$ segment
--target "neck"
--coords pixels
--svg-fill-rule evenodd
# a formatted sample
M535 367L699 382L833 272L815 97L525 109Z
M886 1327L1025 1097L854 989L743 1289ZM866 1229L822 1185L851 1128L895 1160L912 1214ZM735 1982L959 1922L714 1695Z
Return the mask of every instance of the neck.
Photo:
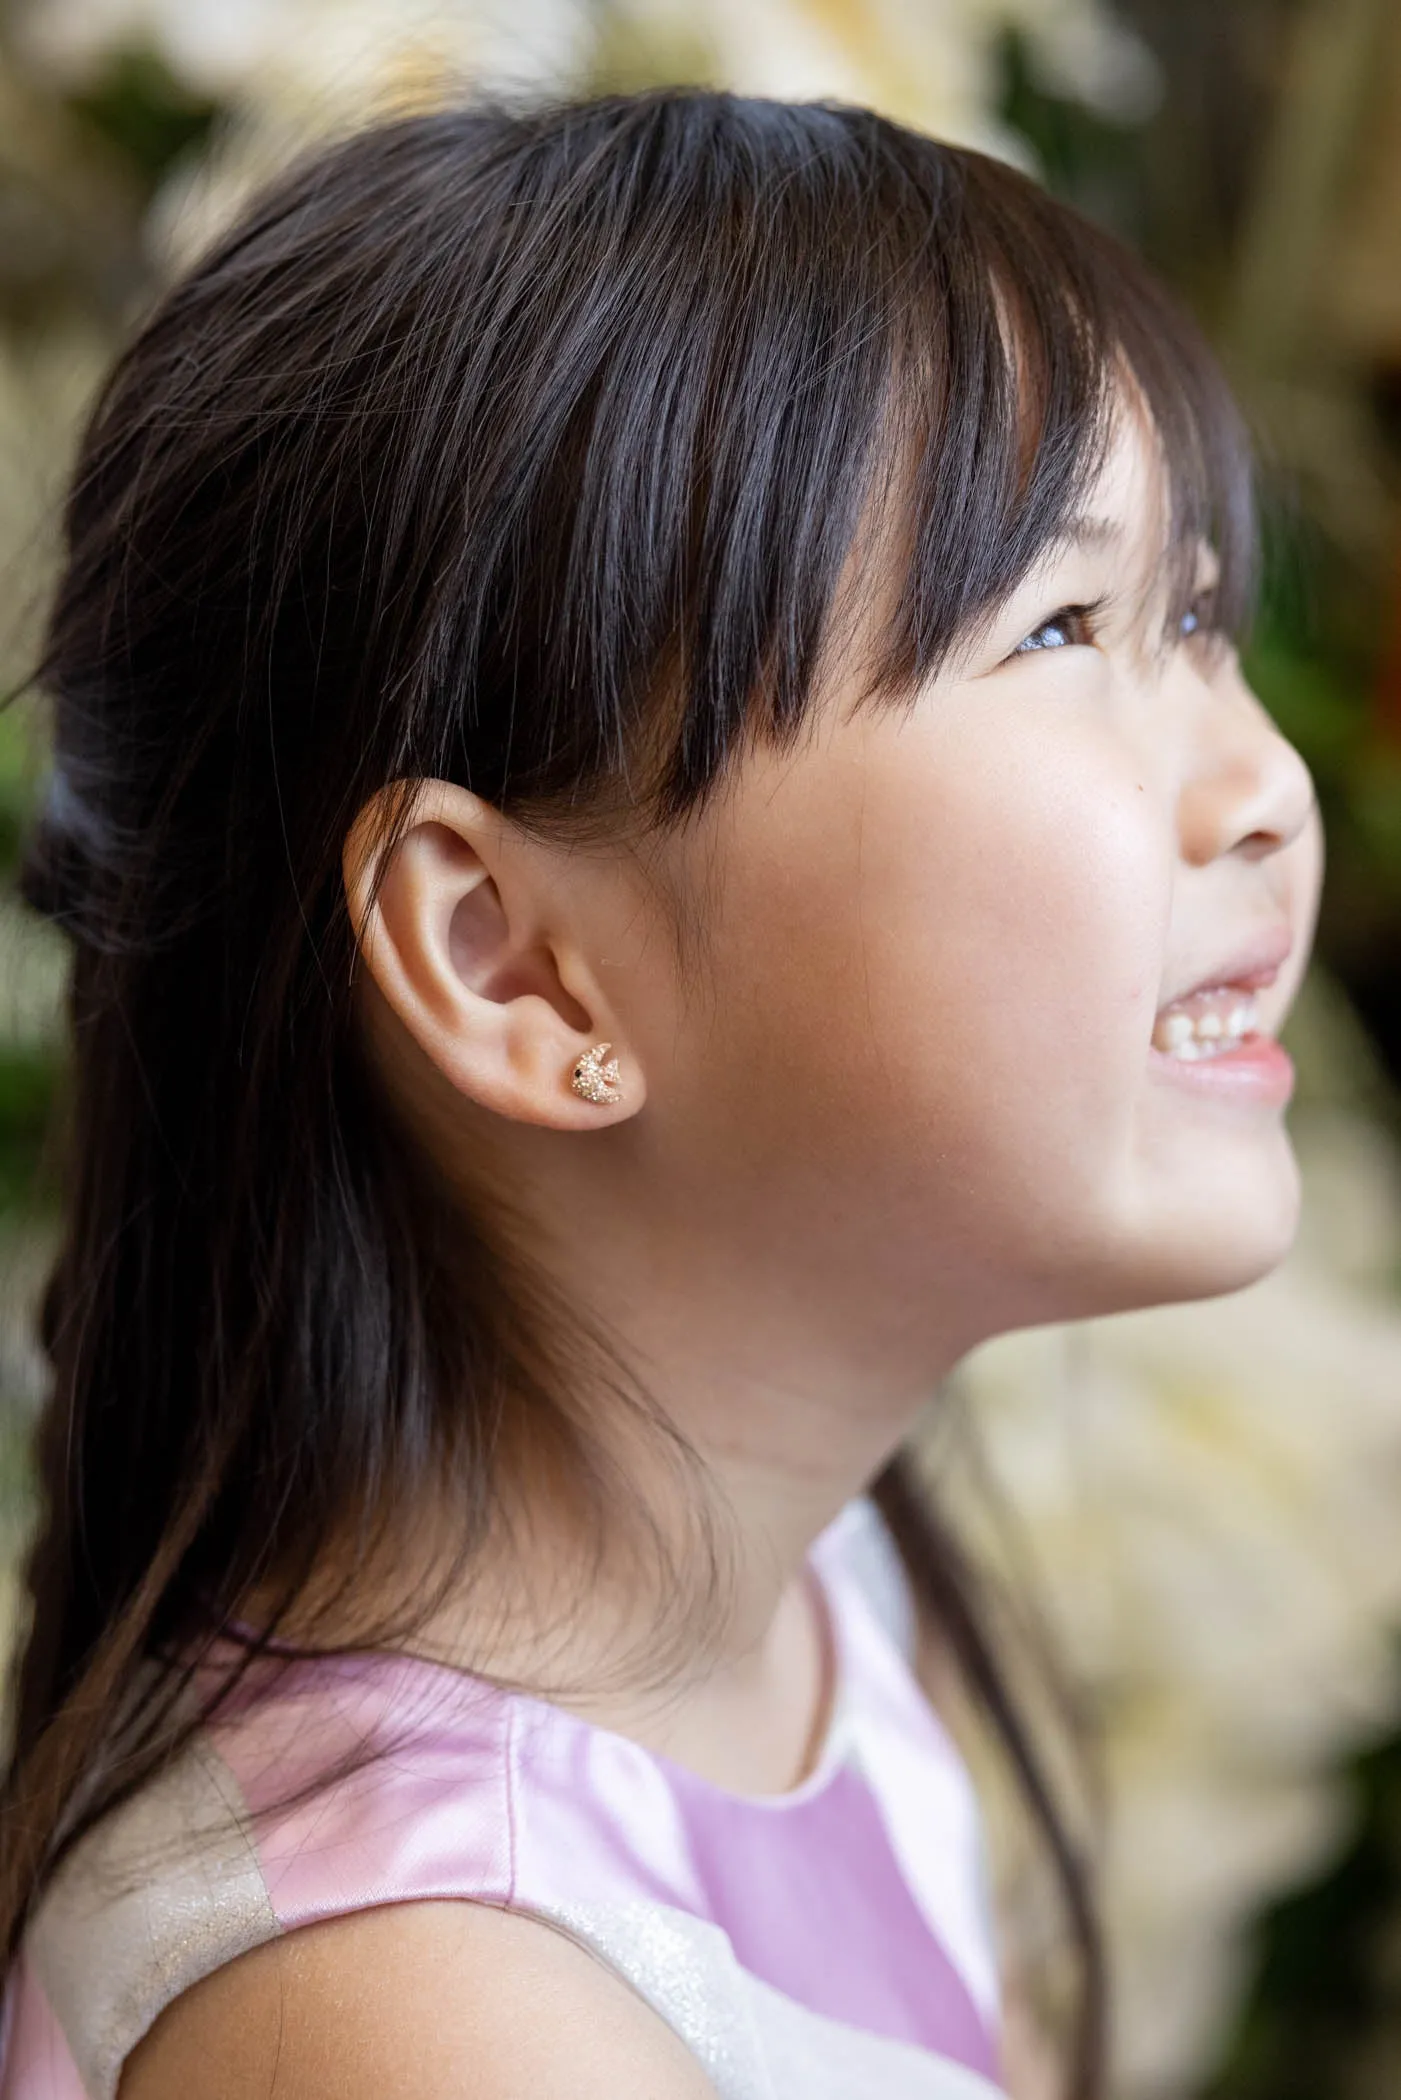
M677 1464L663 1430L635 1432L632 1452L608 1454L634 1506L605 1514L606 1546L537 1472L516 1479L516 1512L471 1571L471 1589L413 1638L415 1648L487 1675L525 1684L594 1722L660 1751L714 1781L744 1793L782 1793L806 1774L823 1737L831 1694L830 1641L807 1559L814 1539L885 1464L919 1406L919 1393L901 1407L852 1409L850 1382L841 1382L843 1398L738 1379L734 1364L701 1366L694 1355L664 1391L665 1411L700 1464Z
M840 1227L827 1247L745 1228L746 1205L716 1215L694 1198L692 1177L633 1157L628 1136L607 1155L513 1126L507 1157L495 1158L479 1130L473 1196L509 1191L510 1207L486 1199L485 1208L507 1216L561 1303L588 1308L588 1331L609 1337L617 1359L590 1378L586 1337L571 1339L563 1359L602 1462L602 1521L577 1505L577 1451L548 1465L535 1427L499 1452L506 1513L456 1593L412 1643L478 1672L525 1684L709 1773L753 1745L760 1792L791 1785L823 1704L822 1642L806 1568L812 1541L884 1467L946 1371L972 1340L970 1294L951 1283L935 1303L939 1263L913 1257L900 1273ZM647 1403L634 1410L618 1401L618 1362ZM450 1509L442 1535L454 1546Z

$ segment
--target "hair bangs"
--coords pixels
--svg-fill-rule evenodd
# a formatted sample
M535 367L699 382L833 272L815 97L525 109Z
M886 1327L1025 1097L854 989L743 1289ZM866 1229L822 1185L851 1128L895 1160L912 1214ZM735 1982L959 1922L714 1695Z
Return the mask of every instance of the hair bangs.
M905 692L937 672L955 641L996 611L1079 512L1105 460L1118 411L1129 397L1139 406L1159 450L1167 492L1162 551L1167 631L1173 634L1200 596L1200 551L1209 547L1219 565L1203 624L1234 637L1249 620L1256 578L1256 524L1249 436L1214 356L1191 322L1129 252L1109 236L992 159L960 152L952 185L944 174L938 239L927 244L897 331L896 365L884 443L893 459L903 454L908 560L898 603L881 639L873 678L877 691Z
M612 698L612 764L599 752L598 785L609 775L667 822L703 801L747 736L782 743L800 731L823 665L842 652L876 600L884 607L868 673L873 694L905 694L939 670L951 647L1007 598L1080 509L1108 450L1116 409L1129 395L1141 408L1160 448L1167 490L1163 559L1170 631L1197 599L1202 546L1220 563L1207 624L1236 634L1252 605L1256 542L1249 443L1223 376L1200 333L1125 247L1000 161L910 133L855 108L781 106L718 95L674 105L620 233L623 252L670 240L676 224L704 219L706 239L686 249L687 271L653 278L649 299L619 308L572 457L579 478L538 512L569 540L553 572L567 581L556 632L570 637L570 664L532 666L531 682L548 692L565 670ZM859 589L844 584L870 537Z

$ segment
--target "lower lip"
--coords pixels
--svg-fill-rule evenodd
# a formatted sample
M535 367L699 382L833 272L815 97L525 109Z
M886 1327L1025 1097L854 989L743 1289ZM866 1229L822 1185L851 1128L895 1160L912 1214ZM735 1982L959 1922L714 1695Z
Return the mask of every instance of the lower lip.
M1248 1037L1237 1047L1202 1060L1184 1061L1152 1048L1149 1053L1152 1066L1162 1077L1199 1096L1225 1102L1283 1108L1292 1097L1295 1075L1292 1059L1275 1040L1267 1036Z

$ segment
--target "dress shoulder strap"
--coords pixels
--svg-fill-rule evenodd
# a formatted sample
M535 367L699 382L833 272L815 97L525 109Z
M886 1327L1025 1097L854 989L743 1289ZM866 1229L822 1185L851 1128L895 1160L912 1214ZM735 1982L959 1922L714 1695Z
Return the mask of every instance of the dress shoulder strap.
M278 1664L253 1682L154 1779L85 1834L54 1876L26 1932L8 2019L20 2039L8 2053L0 2100L32 2100L11 2063L26 2032L60 2035L87 2100L114 2100L124 2060L167 2004L216 1969L299 1924L384 1901L439 1893L499 1902L509 1896L508 1700L489 1686L474 1686L406 1657L360 1656ZM421 1869L425 1831L436 1835L431 1879ZM59 2100L59 2090L47 2081L32 2087L33 2100Z
M279 1929L237 1782L210 1745L197 1741L171 1768L98 1825L70 1854L47 1891L25 1937L24 1961L66 2043L83 2090L92 2100L113 2100L126 2056L168 2003L214 1969L275 1936Z

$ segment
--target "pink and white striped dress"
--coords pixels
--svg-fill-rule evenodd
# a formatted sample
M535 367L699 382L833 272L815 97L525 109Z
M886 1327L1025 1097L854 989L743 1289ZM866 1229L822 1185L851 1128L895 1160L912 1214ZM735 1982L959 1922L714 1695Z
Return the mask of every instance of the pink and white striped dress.
M868 1504L854 1503L815 1545L811 1563L829 1614L836 1679L831 1724L815 1770L792 1792L762 1799L737 1795L560 1708L412 1658L365 1655L295 1664L262 1696L252 1691L157 1782L98 1826L65 1862L32 1921L6 1997L1 2100L114 2100L124 2059L167 2003L221 1964L283 1932L372 1905L447 1897L507 1906L560 1928L638 1991L691 2049L726 2100L994 2100L997 1984L984 1896L979 1819L966 1770L914 1681L907 1658L908 1607L888 1542ZM318 1775L354 1760L358 1768L295 1799Z

